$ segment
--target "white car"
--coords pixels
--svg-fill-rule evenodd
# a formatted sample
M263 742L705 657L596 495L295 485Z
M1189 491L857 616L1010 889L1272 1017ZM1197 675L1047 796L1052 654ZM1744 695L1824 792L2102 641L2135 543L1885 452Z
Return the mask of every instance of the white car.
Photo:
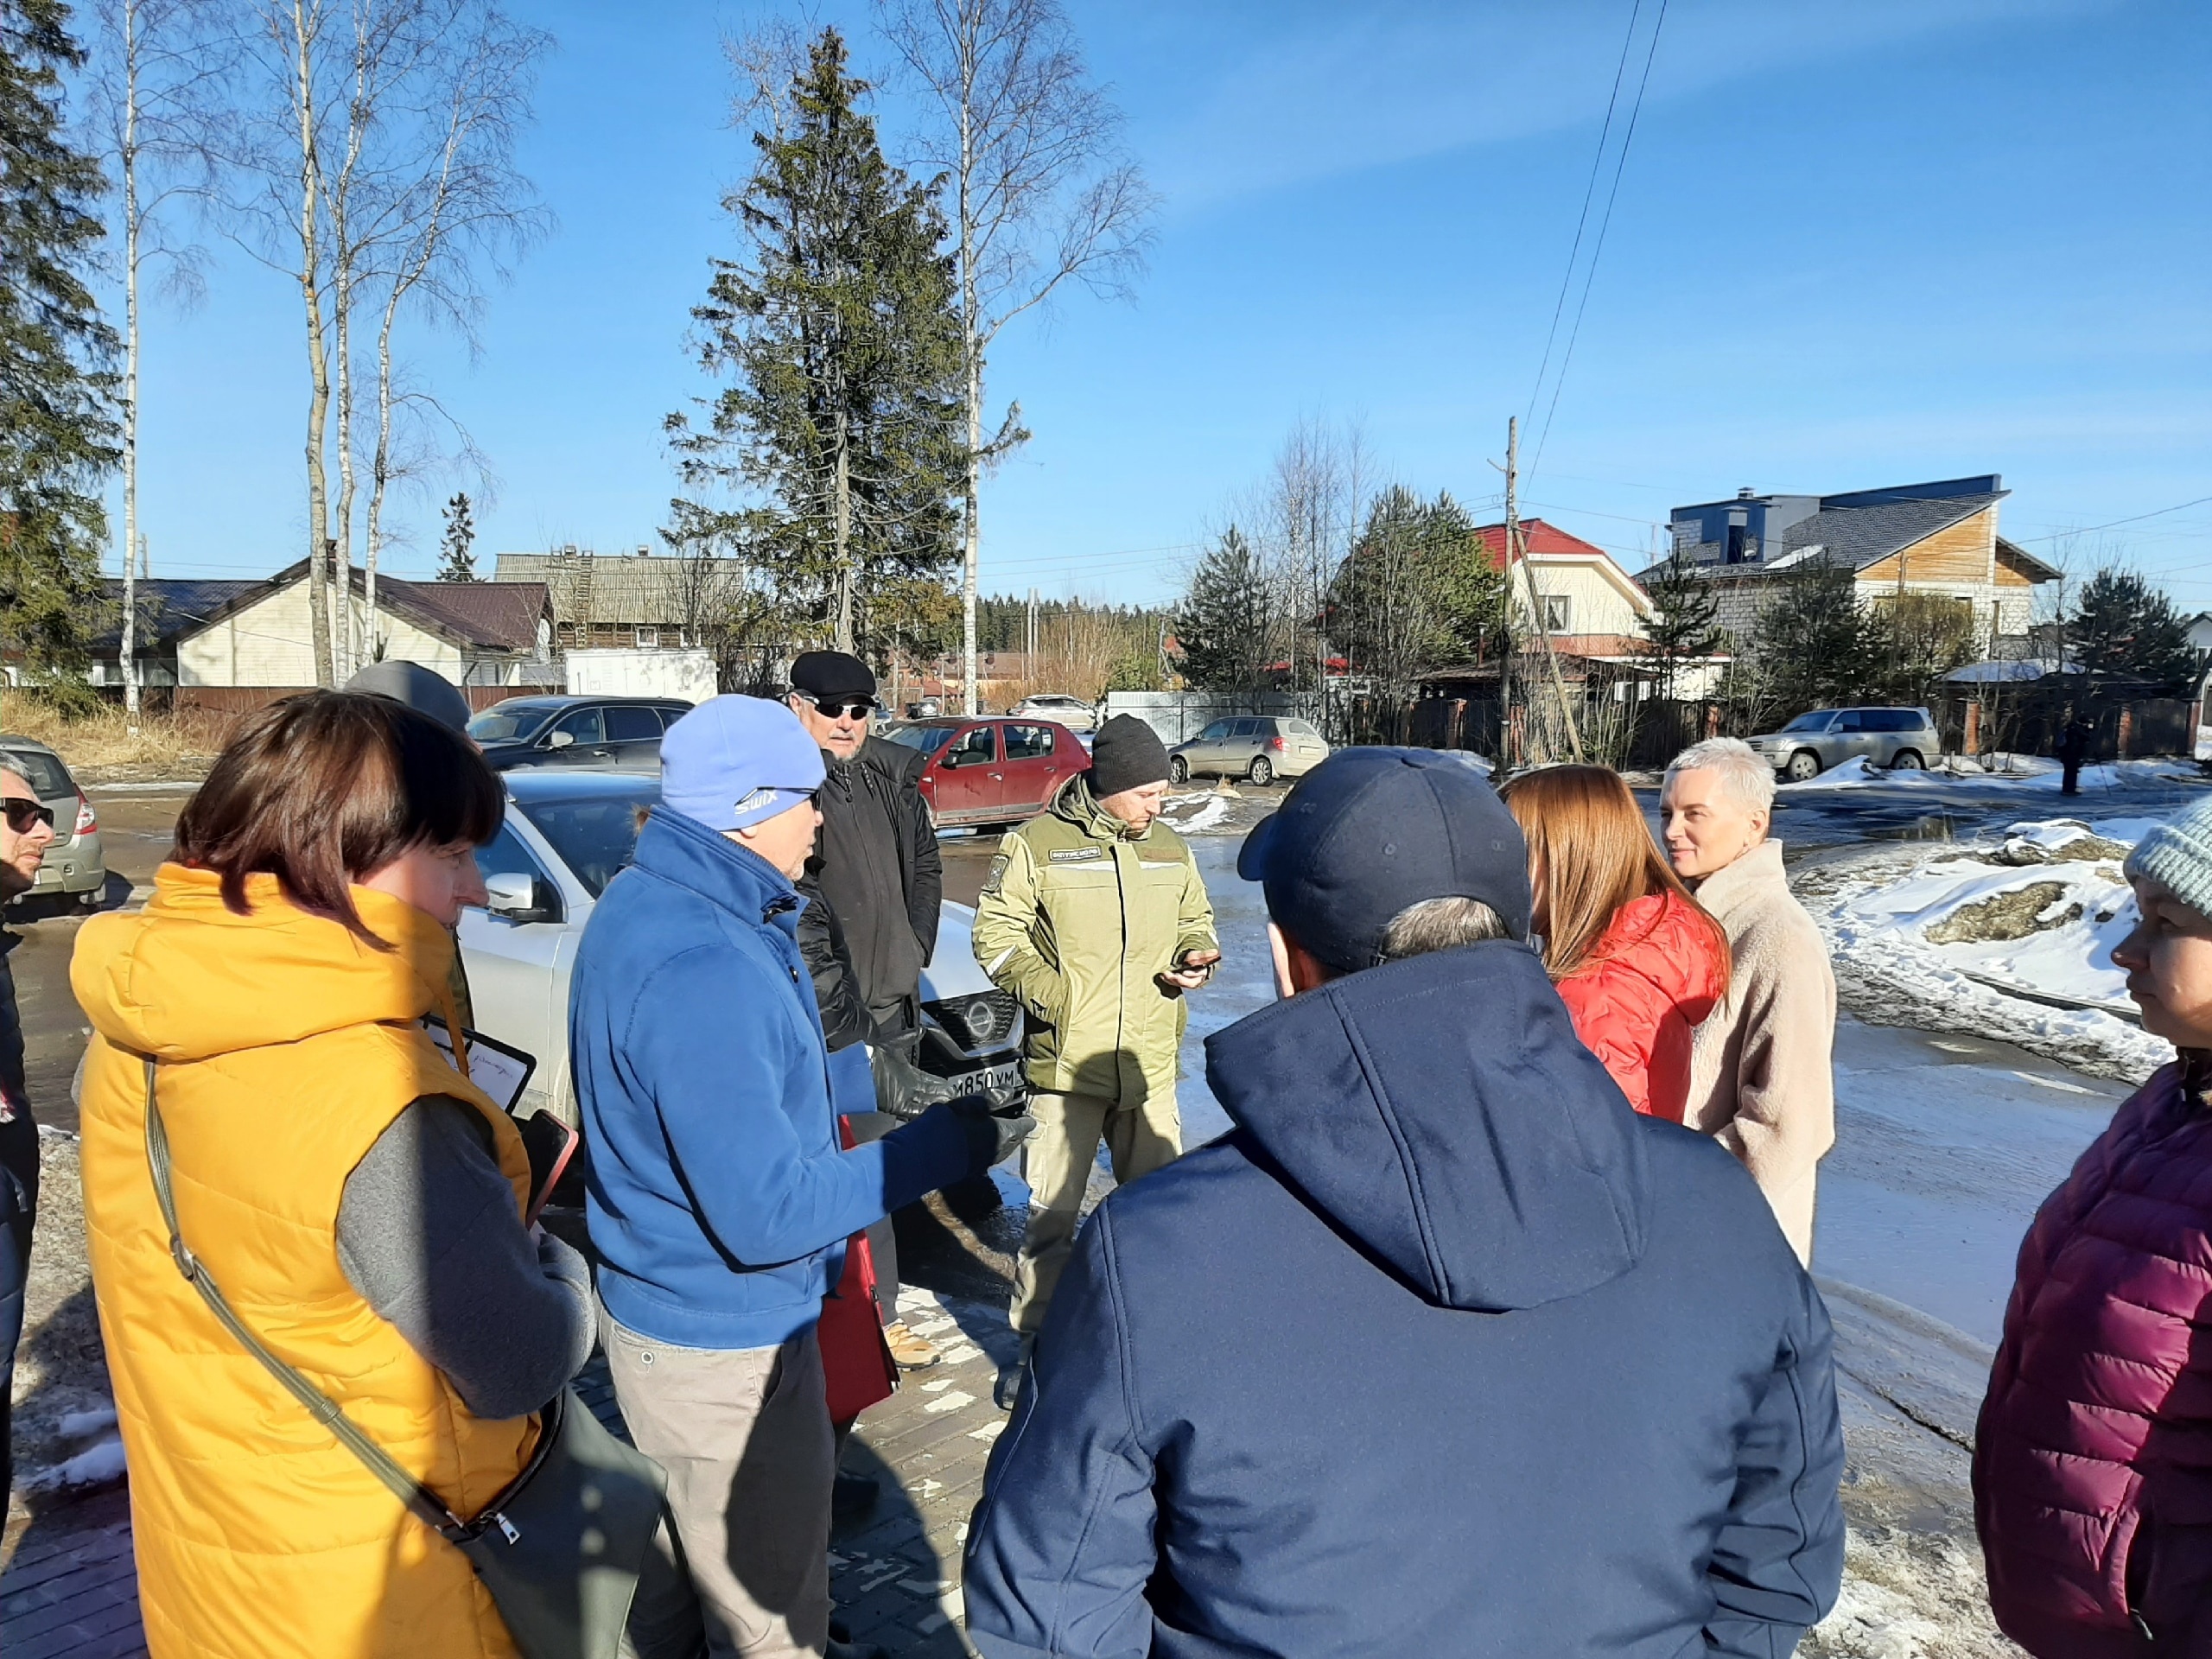
M567 1046L569 988L577 948L590 912L608 881L630 861L643 815L659 803L660 779L651 774L544 770L503 773L508 793L505 823L496 839L477 855L490 896L487 907L465 910L459 931L478 1031L535 1057L538 1065L516 1109L519 1116L543 1109L572 1123L577 1117ZM1014 999L993 987L972 957L970 907L949 902L943 908L935 963L922 978L923 1044L917 1061L923 1070L978 1090L1017 1082L1020 1017Z
M1052 721L1079 734L1094 732L1100 722L1096 707L1068 694L1040 694L1021 699L1007 710L1007 716L1038 718Z

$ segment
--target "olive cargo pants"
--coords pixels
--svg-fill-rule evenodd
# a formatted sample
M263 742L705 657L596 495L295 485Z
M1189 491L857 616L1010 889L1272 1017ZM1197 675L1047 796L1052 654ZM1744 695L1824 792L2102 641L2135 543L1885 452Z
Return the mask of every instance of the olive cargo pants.
M1029 1109L1038 1126L1023 1148L1025 1177L1032 1191L1032 1205L1019 1261L1010 1319L1015 1330L1028 1339L1040 1329L1058 1279L1071 1253L1084 1199L1102 1140L1107 1145L1116 1184L1127 1185L1174 1160L1182 1153L1179 1106L1172 1089L1130 1108L1096 1095L1039 1091L1031 1096Z

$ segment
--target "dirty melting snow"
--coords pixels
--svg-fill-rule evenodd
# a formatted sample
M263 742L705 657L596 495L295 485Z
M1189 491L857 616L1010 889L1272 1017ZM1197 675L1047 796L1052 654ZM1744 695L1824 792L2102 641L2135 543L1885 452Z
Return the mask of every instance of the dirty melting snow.
M1962 1031L2008 1041L2097 1074L2138 1081L2171 1057L2171 1047L2130 1020L2123 974L2108 954L2135 924L2134 899L2120 871L2123 858L2157 819L2126 817L2098 820L2048 819L2018 822L1996 835L1962 843L1855 852L1802 869L1794 885L1827 938L1841 993L1854 1011L1882 1021ZM2043 995L2072 1006L2044 1006L2027 998Z
M1964 758L1950 758L1941 766L1926 770L1896 770L1873 766L1864 756L1849 759L1808 779L1782 785L1777 793L1791 797L1841 790L1878 788L1888 791L1933 788L1954 796L1963 788L1992 792L2057 793L2063 785L2063 767L2047 758L2029 756L1992 756L2004 766L1993 772ZM2085 795L2126 787L2202 779L2203 772L2193 763L2171 759L2090 765L2081 769L2077 784Z

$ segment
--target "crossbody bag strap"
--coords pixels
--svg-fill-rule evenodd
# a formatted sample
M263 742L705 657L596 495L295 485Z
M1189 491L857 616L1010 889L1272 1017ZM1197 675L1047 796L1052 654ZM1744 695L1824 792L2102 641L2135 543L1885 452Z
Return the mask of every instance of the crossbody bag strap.
M170 1148L156 1094L156 1062L144 1056L147 1155L157 1201L168 1230L170 1254L181 1274L192 1285L219 1322L317 1421L329 1429L419 1520L451 1540L467 1530L466 1524L346 1416L341 1408L299 1371L264 1346L230 1306L201 1262L188 1249L179 1232L172 1185Z

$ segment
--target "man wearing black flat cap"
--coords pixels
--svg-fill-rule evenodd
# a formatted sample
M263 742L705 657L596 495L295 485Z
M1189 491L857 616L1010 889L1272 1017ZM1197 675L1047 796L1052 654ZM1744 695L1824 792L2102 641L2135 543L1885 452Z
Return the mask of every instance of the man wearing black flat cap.
M876 677L862 661L845 652L811 650L793 661L788 702L824 754L829 776L817 801L824 818L817 857L809 872L839 923L851 960L860 1004L874 1031L869 1040L911 1047L918 1028L918 978L934 948L942 896L941 863L933 826L916 781L924 758L915 751L872 737L868 728L878 707Z
M969 1639L987 1659L1159 1654L1784 1656L1834 1602L1842 1566L1841 1444L1825 1309L1755 1184L1717 1141L1634 1111L1586 1047L1526 939L1531 903L1522 835L1484 779L1444 753L1356 747L1324 761L1249 836L1238 870L1263 885L1281 1001L1208 1038L1207 1077L1233 1131L1100 1205L1078 1237L971 1523L962 1579Z
M1018 1264L1011 1319L1027 1346L1041 1325L1076 1232L1081 1205L1102 1138L1109 1149L1116 1181L1132 1183L1179 1155L1182 1135L1175 1090L1180 1040L1188 1019L1185 995L1205 983L1219 956L1210 900L1187 845L1157 818L1168 786L1168 757L1159 736L1142 721L1123 715L1107 721L1094 739L1091 769L1068 780L1045 812L1006 836L983 887L972 933L976 957L995 983L1020 1000L1027 1013L1026 1064L1039 1130L1024 1155L1033 1206Z
M875 676L860 658L835 651L810 651L793 659L787 702L823 754L827 776L817 799L823 820L817 847L797 887L810 902L799 918L799 943L814 984L829 1049L839 1054L867 1044L884 1103L920 1109L943 1095L917 1094L906 1103L887 1098L903 1082L925 1090L928 1080L908 1063L919 1039L919 976L933 952L942 899L941 861L932 821L916 783L925 756L869 734L878 701ZM893 1229L887 1218L869 1229L891 1349L901 1365L916 1369L935 1363L938 1351L897 1319L898 1262ZM873 1141L896 1127L897 1117L879 1110L848 1114L858 1139Z

